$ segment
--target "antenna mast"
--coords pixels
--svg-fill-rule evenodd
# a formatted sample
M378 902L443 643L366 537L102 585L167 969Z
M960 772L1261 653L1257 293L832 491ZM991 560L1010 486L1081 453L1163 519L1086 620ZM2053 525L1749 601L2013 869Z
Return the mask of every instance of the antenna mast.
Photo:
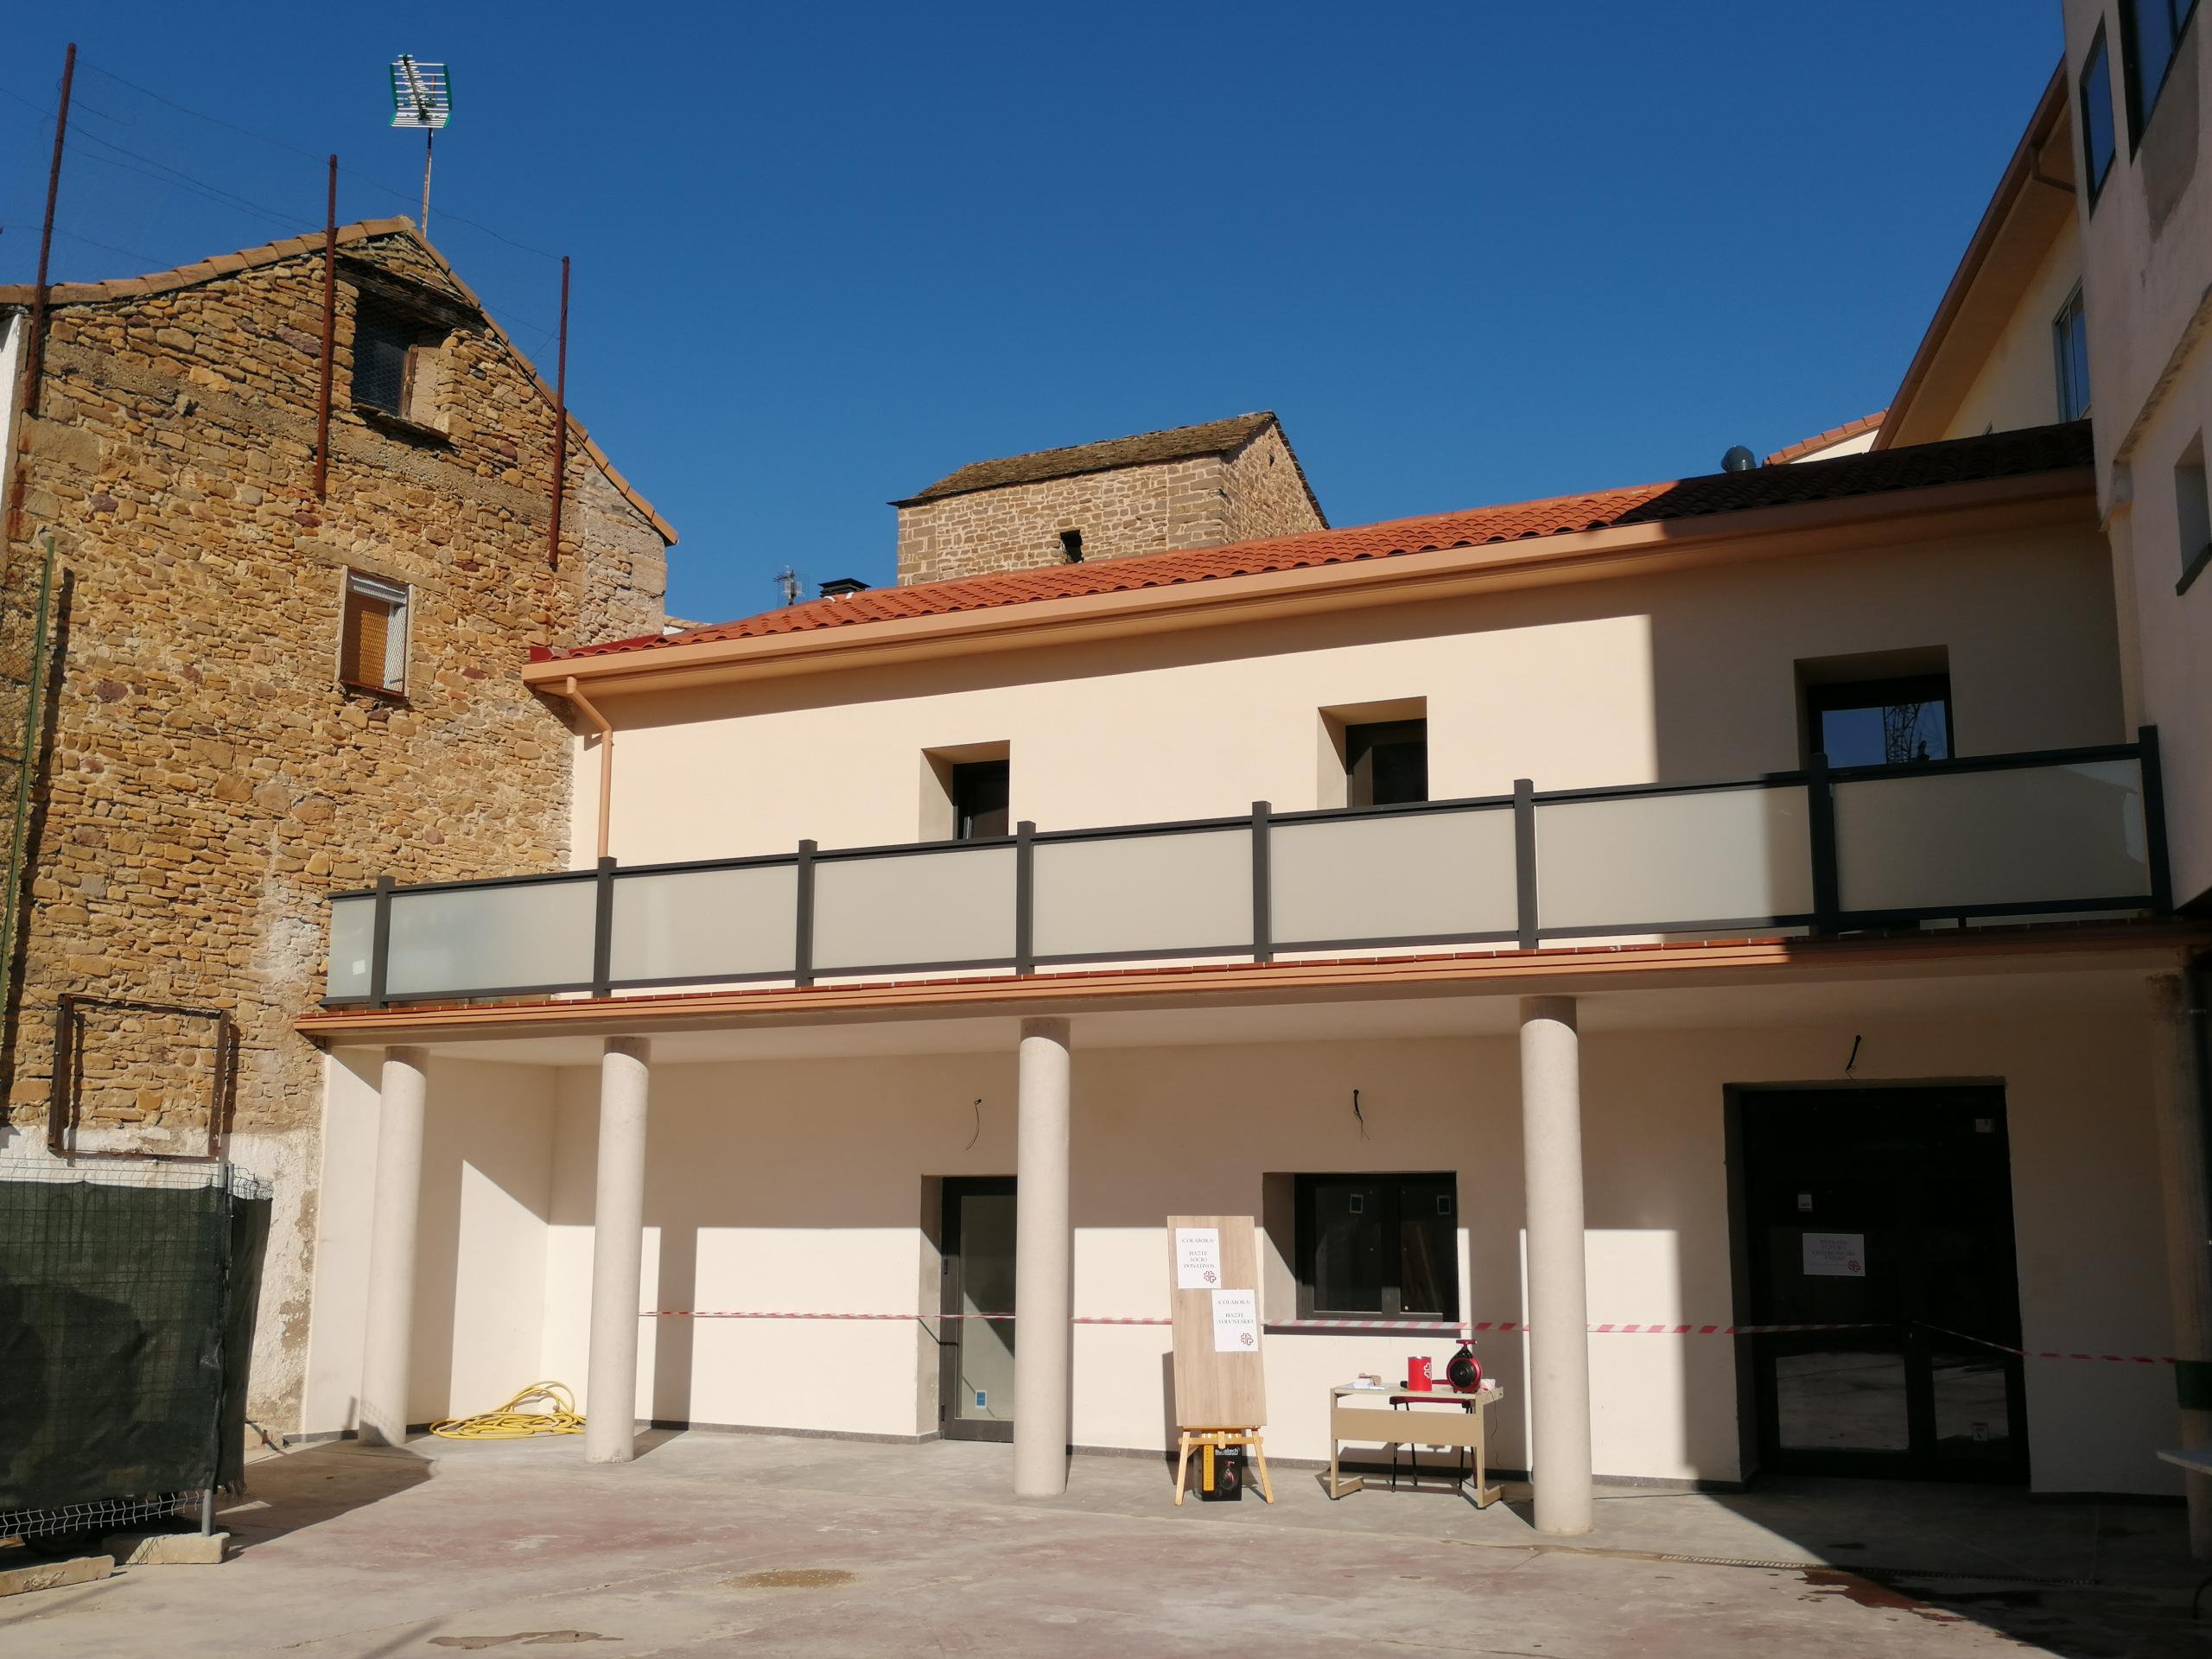
M429 233L431 177L435 132L448 124L452 112L451 82L446 64L423 62L404 53L391 66L394 128L419 129L425 132L425 150L420 227L426 238Z

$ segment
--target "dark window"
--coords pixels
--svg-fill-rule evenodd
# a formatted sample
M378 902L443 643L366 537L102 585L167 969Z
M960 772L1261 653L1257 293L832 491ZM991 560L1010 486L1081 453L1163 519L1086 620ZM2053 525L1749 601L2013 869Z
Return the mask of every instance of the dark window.
M2196 10L2196 0L2120 0L2127 110L2131 132L2131 150L2140 143L2144 128L2155 107L2176 57L2178 40Z
M1069 563L1082 563L1084 558L1083 538L1081 530L1068 530L1061 532L1059 537L1065 562Z
M2053 322L2060 420L2070 422L2088 416L2092 404L2086 333L2086 317L2081 286L2076 286Z
M1300 1317L1365 1316L1458 1319L1456 1179L1448 1173L1404 1175L1300 1175L1296 1182L1296 1237Z
M1806 688L1814 748L1826 754L1832 766L1897 765L1949 759L1952 755L1949 681L1947 674L1814 685Z
M428 359L443 343L444 330L365 294L359 302L355 316L352 396L353 403L403 419L429 425Z
M1004 760L955 764L952 769L951 791L953 800L955 839L971 840L1007 836L1011 829L1008 815L1010 765Z
M1424 802L1428 798L1425 718L1347 727L1344 734L1348 807L1366 807Z
M2093 208L2115 158L2116 142L2108 58L2103 23L2100 22L2082 73L2080 94L2088 199Z

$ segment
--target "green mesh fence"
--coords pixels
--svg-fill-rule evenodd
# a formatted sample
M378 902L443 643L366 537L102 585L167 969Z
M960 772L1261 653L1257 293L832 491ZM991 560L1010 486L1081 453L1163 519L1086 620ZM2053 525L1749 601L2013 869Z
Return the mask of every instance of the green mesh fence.
M73 1164L36 1158L0 1159L0 1536L84 1529L170 1510L182 1495L238 1485L242 1475L246 1373L270 1208L268 1185L229 1164Z

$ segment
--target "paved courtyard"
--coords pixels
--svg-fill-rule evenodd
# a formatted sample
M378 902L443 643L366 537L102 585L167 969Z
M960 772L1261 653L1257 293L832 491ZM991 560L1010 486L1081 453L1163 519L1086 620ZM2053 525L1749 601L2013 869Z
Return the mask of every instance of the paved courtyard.
M571 1648L607 1659L665 1654L1169 1656L1230 1651L1280 1659L1375 1652L1531 1656L2017 1656L2024 1651L2133 1659L2212 1652L2187 1612L2194 1582L2177 1506L2028 1499L2004 1491L1840 1482L1778 1484L1744 1497L1611 1489L1593 1535L1567 1548L1536 1538L1518 1501L1477 1514L1452 1495L1372 1490L1328 1503L1311 1471L1277 1468L1278 1503L1173 1506L1169 1474L1148 1459L1078 1457L1065 1499L1041 1503L1008 1497L1010 1447L955 1443L898 1446L774 1436L652 1433L631 1466L587 1468L575 1439L462 1445L419 1440L403 1451L322 1445L255 1463L249 1493L222 1511L237 1553L222 1567L140 1567L102 1582L0 1599L0 1652L29 1656L417 1656Z

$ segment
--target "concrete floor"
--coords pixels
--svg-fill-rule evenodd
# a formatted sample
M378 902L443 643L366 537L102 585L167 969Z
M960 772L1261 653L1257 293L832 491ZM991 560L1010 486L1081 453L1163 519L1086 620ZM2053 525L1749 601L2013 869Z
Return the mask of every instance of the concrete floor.
M1369 1491L1330 1504L1310 1471L1276 1470L1278 1503L1171 1506L1170 1475L1151 1460L1078 1457L1065 1500L1019 1502L1008 1496L1010 1447L955 1442L900 1446L702 1432L649 1434L636 1464L588 1468L575 1439L462 1445L422 1440L400 1451L323 1445L254 1464L248 1494L221 1511L238 1552L221 1567L139 1567L100 1583L0 1600L0 1654L395 1656L577 1646L597 1656L755 1652L824 1658L910 1652L1158 1656L1236 1651L1278 1659L1382 1650L1541 1656L1977 1655L2031 1652L2135 1659L2212 1653L2187 1611L2194 1580L2177 1506L2044 1500L1987 1490L1845 1482L1781 1482L1744 1497L1610 1490L1595 1533L1567 1547L1537 1539L1516 1498L1479 1514L1450 1494Z

